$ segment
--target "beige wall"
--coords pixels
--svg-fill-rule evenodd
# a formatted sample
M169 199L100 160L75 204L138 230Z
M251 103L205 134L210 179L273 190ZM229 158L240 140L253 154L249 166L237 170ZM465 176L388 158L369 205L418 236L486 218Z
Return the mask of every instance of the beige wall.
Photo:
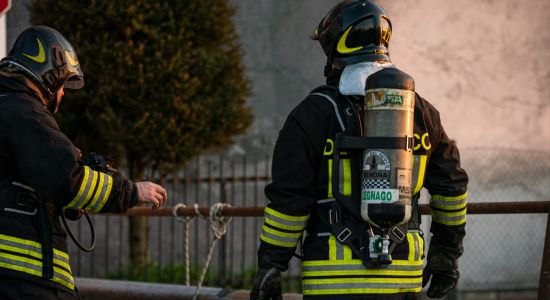
M544 0L517 1L513 0L458 0L454 1L426 0L409 0L391 1L387 0L382 2L393 19L394 32L390 50L394 62L416 79L417 91L438 107L449 135L456 139L462 147L500 147L550 151L550 17L550 1Z

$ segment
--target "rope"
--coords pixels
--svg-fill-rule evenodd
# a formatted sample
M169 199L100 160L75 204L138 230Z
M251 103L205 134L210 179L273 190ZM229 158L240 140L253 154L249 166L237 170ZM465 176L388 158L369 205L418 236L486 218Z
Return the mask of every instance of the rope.
M217 241L223 237L227 233L227 228L232 218L233 217L223 216L221 214L224 208L232 206L225 203L215 203L210 209L209 221L211 229L214 235L214 239L211 241L210 246L209 252L203 269L194 295L192 300L196 300L208 269L210 262L212 258L213 252ZM198 211L198 204L194 210Z
M184 227L184 275L185 285L188 286L190 285L190 268L189 247L189 222L195 217L191 216L186 216L182 217L177 215L177 210L180 208L186 208L186 204L180 203L173 207L172 213L178 222L183 223Z

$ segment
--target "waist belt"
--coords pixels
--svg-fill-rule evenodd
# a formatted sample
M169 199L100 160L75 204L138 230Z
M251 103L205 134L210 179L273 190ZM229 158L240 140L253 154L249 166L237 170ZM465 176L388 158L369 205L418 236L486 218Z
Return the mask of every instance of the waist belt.
M42 277L46 279L53 279L53 246L50 221L48 216L44 199L40 199L40 197L33 188L17 181L14 181L9 178L2 181L0 185L0 211L5 211L30 216L37 216L38 220L38 230L40 237L40 241L42 245L43 262L42 269Z
M15 181L8 184L4 184L2 189L0 187L0 211L7 211L20 214L33 216L37 214L38 210L39 201L36 193L33 188L21 183Z

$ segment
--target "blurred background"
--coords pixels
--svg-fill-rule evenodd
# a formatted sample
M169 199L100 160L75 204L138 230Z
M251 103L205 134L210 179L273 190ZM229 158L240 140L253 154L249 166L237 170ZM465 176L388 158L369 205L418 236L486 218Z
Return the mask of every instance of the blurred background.
M550 193L550 46L550 1L544 0L465 0L449 1L427 0L379 1L391 17L393 28L390 55L396 65L415 78L417 92L439 109L447 133L459 145L464 167L470 175L469 202L548 201ZM323 72L325 57L319 45L308 38L318 22L338 0L231 0L226 2L234 8L234 15L228 14L235 31L248 88L246 104L254 118L246 126L247 130L218 147L203 147L163 173L145 166L144 177L160 180L166 185L171 196L169 206L179 203L207 206L220 201L236 206L262 206L267 202L262 190L270 180L271 155L278 133L288 114L313 88L324 83ZM525 215L470 215L468 219L465 253L460 262L461 277L457 292L448 299L535 299L539 281L547 218L547 213ZM71 247L73 269L76 276L183 283L184 226L172 218L149 217L146 221L148 234L142 272L130 272L127 217L94 216L98 238L97 250L90 254ZM254 272L261 218L234 218L226 236L218 244L207 280L206 285L248 289ZM21 31L31 24L31 0L15 0L7 13L0 20L0 53L3 57ZM211 237L207 220L195 219L189 225L192 283L196 281L198 269L202 267ZM287 291L300 291L299 262L295 260L285 279ZM60 30L74 45L86 71L86 63L91 64L93 59L78 52L80 47L64 32ZM72 227L85 238L88 228L82 221ZM423 217L424 230L428 231L429 217ZM78 4L85 10L89 0ZM423 195L422 202L427 203L428 195ZM52 18L56 19L56 10L52 10ZM225 85L215 81L214 85Z

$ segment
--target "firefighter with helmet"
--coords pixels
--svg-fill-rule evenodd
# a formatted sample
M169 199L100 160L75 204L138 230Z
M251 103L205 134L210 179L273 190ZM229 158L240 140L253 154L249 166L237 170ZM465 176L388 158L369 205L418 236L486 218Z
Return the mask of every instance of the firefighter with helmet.
M74 48L60 33L46 26L34 26L24 31L19 35L7 57L0 61L0 294L3 299L78 299L70 266L65 233L61 227L59 217L63 210L84 210L99 213L121 213L138 203L151 203L154 209L162 206L168 198L165 188L150 182L133 182L116 173L112 174L96 170L83 162L80 152L60 130L54 117L64 94L64 88L78 89L84 86L84 76Z
M390 60L388 48L392 30L390 18L380 6L369 0L345 0L334 6L322 20L311 37L320 43L327 57L325 70L326 84L315 89L291 112L281 130L274 150L272 168L273 182L266 187L265 192L270 202L266 207L258 254L259 271L253 282L251 299L281 299L281 272L286 271L299 243L302 257L302 286L304 299L420 299L421 288L429 283L428 297L441 298L456 286L459 276L457 261L463 251L462 241L465 235L467 174L461 167L458 149L445 133L438 112L428 101L416 94L414 101L414 135L412 183L412 215L404 227L405 234L395 243L392 253L393 261L384 268L367 267L362 256L332 234L335 189L346 196L356 189L353 173L354 161L348 152L340 152L340 166L333 167L335 135L342 132L361 136L365 81L368 76L382 69L394 67ZM432 214L430 231L432 235L425 268L424 240L420 225L420 214L418 210L418 201L422 187L430 191ZM341 219L354 219L354 215L344 210ZM339 177L338 185L331 182L336 173ZM386 164L381 158L372 165ZM359 207L359 202L349 205Z

